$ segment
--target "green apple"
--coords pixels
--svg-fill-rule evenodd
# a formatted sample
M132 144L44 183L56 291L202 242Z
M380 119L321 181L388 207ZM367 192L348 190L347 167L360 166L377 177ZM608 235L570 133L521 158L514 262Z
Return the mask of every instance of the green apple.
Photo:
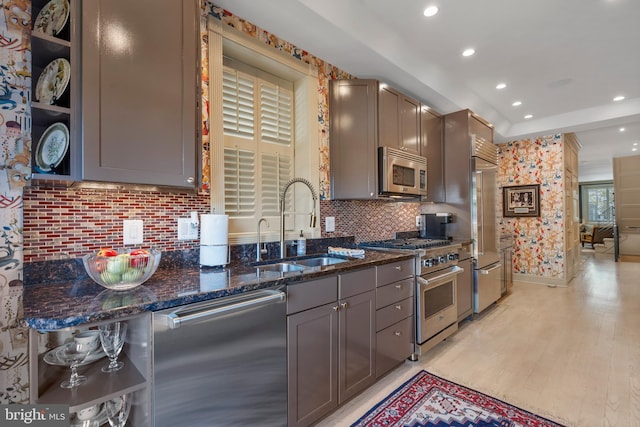
M111 273L120 275L123 274L129 265L129 254L121 254L117 256L109 259L107 263L106 271Z
M126 270L122 275L122 281L125 282L134 282L138 280L142 277L143 273L142 269L131 268L131 269Z
M107 270L103 271L100 275L100 280L107 285L112 285L120 282L121 280L121 275L116 273L113 273Z

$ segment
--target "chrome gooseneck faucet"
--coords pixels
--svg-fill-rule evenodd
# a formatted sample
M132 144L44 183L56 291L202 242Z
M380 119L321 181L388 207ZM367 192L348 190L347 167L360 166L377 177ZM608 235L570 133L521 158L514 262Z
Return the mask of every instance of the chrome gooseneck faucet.
M260 218L257 225L257 234L256 255L256 260L257 262L261 261L261 255L267 253L267 248L261 249L260 227L262 222L266 223L267 227L269 227L269 223L267 219L263 218Z
M312 184L307 180L303 178L293 178L285 184L280 197L280 258L286 258L285 239L285 201L286 193L291 185L298 182L304 184L308 187L312 194L313 204L310 220L310 227L316 227L316 208L317 194Z

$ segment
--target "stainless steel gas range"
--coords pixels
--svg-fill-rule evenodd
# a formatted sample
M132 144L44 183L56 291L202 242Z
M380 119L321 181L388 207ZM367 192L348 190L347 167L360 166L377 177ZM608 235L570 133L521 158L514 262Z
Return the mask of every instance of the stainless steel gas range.
M415 357L421 355L452 334L457 330L457 305L456 286L457 276L464 270L457 265L459 257L460 244L453 244L447 240L410 238L368 242L362 243L358 246L369 249L410 252L415 255L416 318L415 333Z

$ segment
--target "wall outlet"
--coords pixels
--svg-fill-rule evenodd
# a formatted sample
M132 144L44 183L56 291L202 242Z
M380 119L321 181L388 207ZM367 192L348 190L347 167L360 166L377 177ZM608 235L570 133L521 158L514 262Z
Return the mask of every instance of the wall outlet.
M178 218L178 240L194 240L198 238L198 223L194 224L192 218Z
M415 223L416 227L420 227L421 223L421 215L420 217L419 215L415 217Z
M143 244L143 220L123 220L123 245Z
M325 217L325 231L328 232L334 232L335 230L335 217Z

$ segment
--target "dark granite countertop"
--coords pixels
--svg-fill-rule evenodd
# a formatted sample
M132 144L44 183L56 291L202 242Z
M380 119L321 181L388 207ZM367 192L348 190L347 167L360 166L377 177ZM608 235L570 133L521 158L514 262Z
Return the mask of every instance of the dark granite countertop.
M364 258L350 258L347 262L311 269L302 273L289 273L283 277L277 272L263 272L257 276L255 266L232 264L226 268L201 268L197 266L161 266L149 280L142 285L130 291L112 291L102 287L86 277L59 283L46 283L23 286L23 303L24 309L22 321L27 327L44 331L55 330L77 325L127 316L149 311L155 311L187 304L284 284L288 285L314 278L365 267L379 265L412 258L412 254L394 252L366 251Z

